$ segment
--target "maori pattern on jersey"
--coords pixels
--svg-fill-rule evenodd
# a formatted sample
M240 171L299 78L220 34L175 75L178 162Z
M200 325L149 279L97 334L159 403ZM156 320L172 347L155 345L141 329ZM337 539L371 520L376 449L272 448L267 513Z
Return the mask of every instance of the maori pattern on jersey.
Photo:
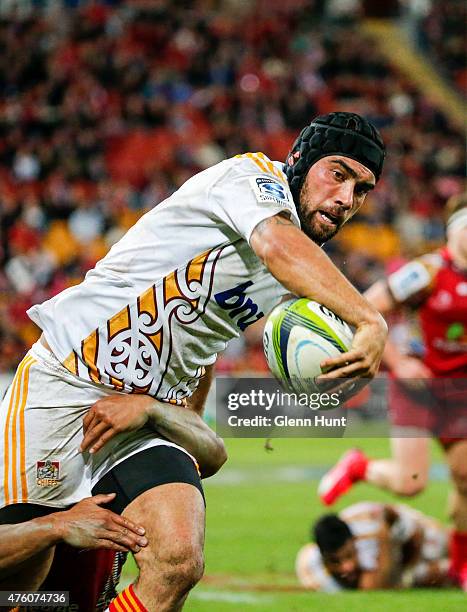
M192 325L204 312L211 295L215 266L223 246L206 252L193 259L184 267L176 270L151 287L108 320L107 325L96 329L81 342L81 355L73 351L63 363L68 370L77 375L124 392L157 394L168 366L172 350L171 322L173 317L182 325ZM167 400L173 403L182 403L181 395L187 396L187 392L174 394ZM200 369L195 376L202 373Z

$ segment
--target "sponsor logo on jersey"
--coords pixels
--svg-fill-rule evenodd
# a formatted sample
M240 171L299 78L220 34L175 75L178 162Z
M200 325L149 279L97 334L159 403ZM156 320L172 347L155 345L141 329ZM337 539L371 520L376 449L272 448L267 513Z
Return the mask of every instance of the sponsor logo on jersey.
M247 281L231 289L215 294L214 297L217 303L223 310L227 310L231 319L236 319L236 323L240 330L244 331L248 326L257 321L264 316L264 312L258 312L258 306L253 302L251 298L246 296L246 289L253 285L253 281Z
M60 462L56 461L44 460L46 461L36 461L36 471L37 486L50 487L59 485L59 480Z
M257 200L259 204L274 204L292 210L292 206L291 197L286 186L277 180L265 177L250 177L250 184Z
M451 324L446 331L446 339L453 341L457 340L462 339L466 331L463 324L460 322L456 322Z

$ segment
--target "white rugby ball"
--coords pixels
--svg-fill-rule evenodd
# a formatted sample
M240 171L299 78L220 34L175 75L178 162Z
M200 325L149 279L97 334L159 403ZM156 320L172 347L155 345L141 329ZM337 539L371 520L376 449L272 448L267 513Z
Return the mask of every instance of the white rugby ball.
M353 339L353 334L348 324L334 313L317 302L303 298L295 298L282 303L271 312L266 323L263 336L264 351L270 370L286 389L298 393L308 393L319 390L313 380L322 373L320 365L325 359L337 356L349 350Z

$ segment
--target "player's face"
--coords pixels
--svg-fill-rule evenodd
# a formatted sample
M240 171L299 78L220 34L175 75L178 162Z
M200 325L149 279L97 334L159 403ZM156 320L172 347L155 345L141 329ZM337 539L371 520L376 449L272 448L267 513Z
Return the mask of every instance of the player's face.
M342 547L333 553L326 553L323 557L324 564L332 576L347 588L356 588L358 584L358 580L360 572L358 561L357 553L353 539L349 539Z
M368 192L375 187L375 176L370 170L360 163L347 157L336 155L332 155L320 159L310 167L300 193L300 200L299 215L303 231L315 242L320 244L329 240L337 233L344 223L350 219L359 209L362 205Z

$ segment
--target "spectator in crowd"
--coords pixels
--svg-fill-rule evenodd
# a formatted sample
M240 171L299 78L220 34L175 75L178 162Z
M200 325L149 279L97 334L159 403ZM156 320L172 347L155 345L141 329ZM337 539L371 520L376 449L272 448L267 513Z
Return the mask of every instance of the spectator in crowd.
M462 0L444 0L440 2L428 0L429 9L424 19L420 25L421 35L425 44L426 49L431 55L438 68L454 85L465 98L467 91L467 72L466 67L467 45L467 32L465 26L467 14L466 3Z

